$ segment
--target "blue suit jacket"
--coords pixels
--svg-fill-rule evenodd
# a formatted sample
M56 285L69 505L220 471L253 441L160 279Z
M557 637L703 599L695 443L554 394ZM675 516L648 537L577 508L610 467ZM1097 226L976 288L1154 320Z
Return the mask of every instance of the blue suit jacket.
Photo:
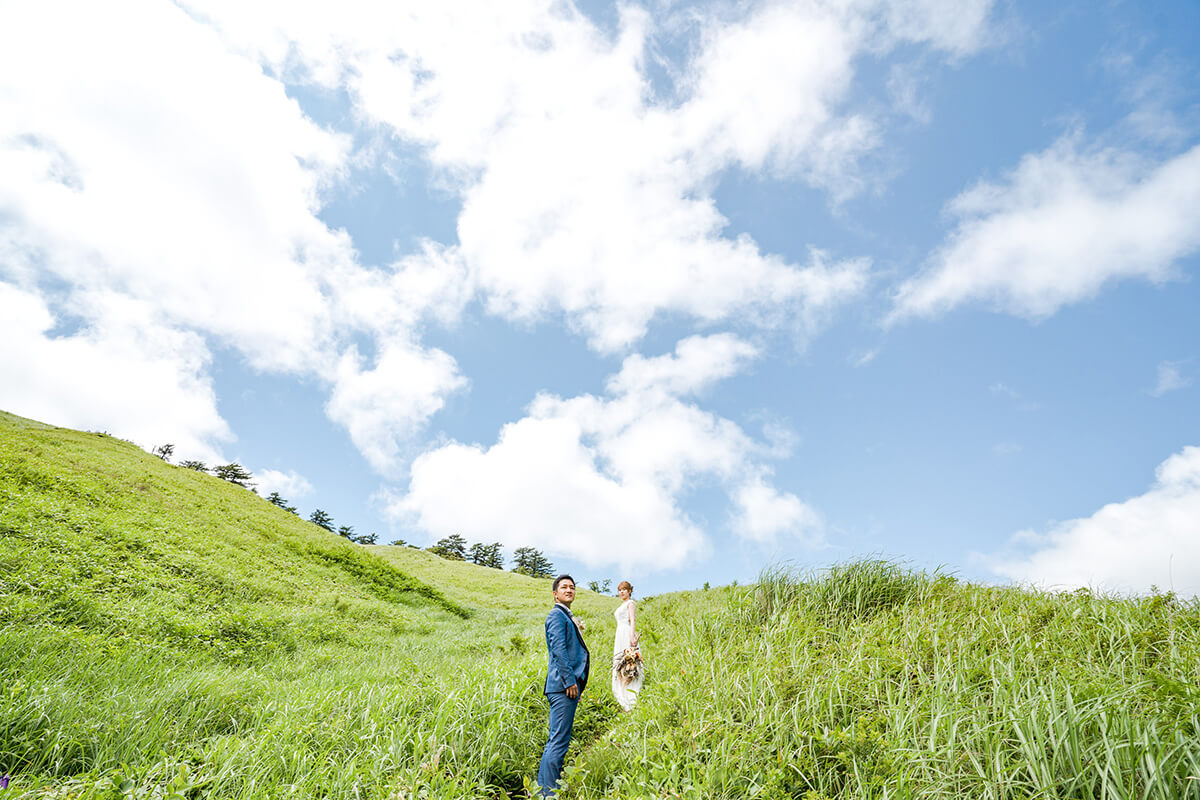
M588 679L590 655L581 635L567 612L556 604L548 614L545 624L545 630L548 652L548 672L543 693L564 692L569 686L577 684L581 693Z

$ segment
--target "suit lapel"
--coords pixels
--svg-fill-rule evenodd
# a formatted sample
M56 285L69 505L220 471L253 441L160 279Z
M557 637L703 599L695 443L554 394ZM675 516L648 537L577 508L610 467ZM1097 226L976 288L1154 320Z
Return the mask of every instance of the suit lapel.
M561 612L566 618L569 628L572 630L582 646L583 646L585 651L587 650L586 644L583 639L582 634L575 622L572 614L556 603L555 608Z

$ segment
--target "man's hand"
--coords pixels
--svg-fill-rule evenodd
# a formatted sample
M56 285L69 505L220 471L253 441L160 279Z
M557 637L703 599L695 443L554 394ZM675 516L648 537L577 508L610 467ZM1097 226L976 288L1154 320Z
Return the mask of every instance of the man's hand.
M565 689L565 693L568 698L574 700L578 698L579 694L579 689L577 684L573 684Z

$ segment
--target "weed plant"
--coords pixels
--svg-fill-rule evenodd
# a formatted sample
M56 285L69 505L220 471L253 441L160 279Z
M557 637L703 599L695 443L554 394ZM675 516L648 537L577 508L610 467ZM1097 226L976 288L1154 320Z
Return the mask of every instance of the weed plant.
M799 798L1000 798L1182 800L1200 795L1200 606L1165 594L1134 598L963 585L948 575L915 573L883 561L861 561L804 576L779 569L766 571L756 586L661 596L643 604L638 616L652 671L638 707L576 761L572 774L576 797Z
M0 771L15 776L5 796L28 798L499 798L524 796L545 738L543 617L549 602L549 582L443 559L407 547L357 547L228 483L165 463L113 437L62 430L0 413ZM757 798L800 800L923 798L1174 800L1200 797L1200 605L1166 594L1126 597L979 586L870 559L807 574L771 568L757 583L643 599L637 620L648 665L646 686L634 711L622 715L607 691L607 664L616 600L581 591L576 603L595 662L568 759L565 798Z
M543 617L550 602L550 582L441 559L409 548L356 546L266 502L245 489L168 464L112 437L59 429L0 414L0 772L15 776L4 796L38 798L493 798L519 794L535 772L545 735ZM612 635L612 600L584 591L576 604L595 651L603 652ZM617 705L596 692L580 711L580 730L605 731Z

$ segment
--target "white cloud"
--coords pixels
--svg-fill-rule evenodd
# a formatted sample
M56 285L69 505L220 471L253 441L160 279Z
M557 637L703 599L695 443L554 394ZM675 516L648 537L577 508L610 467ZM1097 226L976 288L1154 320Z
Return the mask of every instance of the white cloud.
M660 21L636 7L623 8L617 36L608 36L570 5L555 2L295 5L282 2L175 4L130 0L115 6L70 6L34 2L6 10L0 38L0 275L37 300L49 315L77 319L114 369L137 372L148 357L178 387L206 386L210 347L235 348L254 368L314 378L331 393L326 408L378 470L396 470L411 438L465 382L449 354L422 346L419 326L431 320L449 324L480 293L492 312L525 321L561 313L599 349L613 352L637 342L658 315L674 315L704 326L734 319L749 325L793 327L802 342L867 285L868 262L834 258L815 250L795 263L761 250L749 236L730 238L712 192L723 171L740 168L823 187L839 196L858 190L861 157L877 145L882 122L849 106L856 58L911 42L957 57L979 45L991 1L956 4L952 20L938 2L818 2L739 9L736 19L702 18L679 71L678 99L655 98L644 63ZM427 242L394 264L364 269L346 232L328 228L317 215L329 194L346 188L355 133L383 130L422 152L463 199L457 242ZM284 79L347 90L357 113L341 133L316 125L287 94ZM145 353L110 342L119 323L87 305L102 294L143 309L141 328L163 339ZM213 455L230 434L211 401L178 404L173 425L187 412L195 448ZM70 369L69 348L37 326L45 373ZM105 427L136 437L136 420L117 413Z
M1193 210L1200 206L1200 145L1163 163L1150 164L1130 153L1110 149L1090 151L1080 149L1076 136L1067 136L1042 153L1027 155L1003 183L982 183L955 198L948 208L959 220L957 230L932 257L926 270L899 287L890 321L916 316L932 317L967 302L980 301L1007 312L1037 319L1047 317L1064 305L1089 298L1107 284L1134 277L1159 283L1170 279L1174 262L1200 249L1200 219Z
M1055 588L1094 587L1108 590L1146 592L1153 585L1188 595L1200 593L1200 447L1190 446L1164 461L1156 470L1156 482L1146 493L1123 502L1108 504L1091 516L1059 524L1043 535L1027 531L1014 536L1010 546L1015 553L984 557L994 572L1007 578Z
M754 119L756 124L737 126L752 83L736 84L739 76L711 76L687 105L673 110L647 104L639 63L642 48L637 28L628 28L613 50L602 40L588 38L589 53L552 49L530 60L530 74L514 74L503 91L517 98L512 114L499 121L501 132L463 165L483 163L478 179L466 186L459 230L463 254L475 271L492 312L518 319L533 319L562 308L599 351L619 351L640 339L657 313L679 313L706 324L739 314L771 325L790 320L807 333L829 312L865 287L866 262L829 262L817 253L800 266L762 252L748 235L732 239L721 236L726 223L705 186L723 169L738 164L758 170L768 158L789 162L836 135L821 128L829 112L815 111L822 119L804 122L813 132L786 128L791 120ZM762 99L765 108L806 109L805 88L767 82L791 101L774 107L775 94ZM607 67L578 72L579 80L560 80L579 60ZM812 153L822 166L833 159ZM812 45L824 51L813 33Z
M39 298L49 313L83 319L110 369L137 374L146 358L177 377L176 386L203 384L208 403L179 403L173 415L177 425L189 411L197 416L185 426L202 438L192 444L212 457L230 433L213 408L207 375L210 345L235 348L257 369L314 376L332 392L329 408L377 467L385 462L398 431L415 431L441 405L435 394L458 389L453 362L443 353L422 351L414 331L424 319L453 320L473 290L454 249L431 243L393 265L369 270L360 266L346 232L329 229L317 216L324 195L336 187L347 167L350 137L317 127L255 61L233 52L211 27L198 23L174 5L133 0L113 6L71 5L67 26L61 8L52 3L28 4L7 11L0 32L0 234L0 274ZM187 345L116 348L107 338L119 321L101 315L91 302L102 294L139 309L163 340ZM136 439L145 426L128 414L99 415L123 395L107 382L93 387L102 397L94 412L61 421L97 425ZM40 373L69 375L75 350L47 338ZM369 379L396 364L398 351L416 365L437 365L406 375L402 390ZM379 339L380 365L363 372L352 343L356 335Z
M113 294L96 294L88 298L97 319L69 336L53 333L59 323L40 296L0 281L0 375L0 408L23 416L66 427L109 432L148 448L173 442L176 457L218 462L222 459L213 444L233 440L232 432L218 413L212 385L206 373L210 355L199 337L159 325L148 305Z
M1168 392L1184 388L1192 384L1192 379L1184 376L1180 370L1181 362L1163 361L1157 366L1157 379L1155 387L1149 393L1155 397L1160 397Z
M676 567L705 553L709 545L705 533L679 507L683 494L698 484L722 486L738 505L734 531L758 543L789 535L811 544L819 524L816 514L790 493L781 492L767 484L761 458L778 456L778 440L764 444L751 439L737 424L682 401L680 397L726 375L755 354L754 348L728 335L690 338L679 343L674 354L650 359L631 355L609 383L608 397L538 395L525 418L504 426L495 444L489 447L450 442L414 459L408 492L391 504L392 513L436 538L457 532L473 540L500 541L511 547L527 545L596 565Z
M769 165L828 177L822 162L841 159L838 169L845 169L856 154L877 144L873 122L857 115L841 116L839 105L853 78L852 59L863 45L864 23L844 7L819 4L769 5L736 24L721 23L711 31L691 70L692 95L680 110L677 123L687 148L719 169L732 161L755 171Z
M890 0L883 5L888 36L902 41L927 43L954 56L964 56L988 44L993 35L988 24L988 17L992 9L992 2L972 2L956 3L943 0Z
M860 368L865 366L875 360L881 351L881 347L876 347L868 349L856 351L849 356L848 360L851 365L856 368Z
M847 108L856 57L914 43L957 57L983 44L991 2L948 3L943 0L769 3L731 15L687 8L656 17L633 6L622 7L616 36L604 34L570 4L536 0L506 3L428 3L383 7L371 2L347 2L331 7L224 2L195 5L234 45L281 72L348 89L362 116L425 148L429 158L458 186L464 203L458 226L460 252L494 314L529 321L562 310L597 350L617 351L638 341L657 314L680 314L705 325L737 317L767 325L794 324L803 338L865 285L867 263L814 256L797 264L763 252L750 237L729 238L711 193L722 171L737 167L810 182L842 198L862 188L858 159L879 144L880 122ZM676 67L678 102L655 96L643 62L661 30L700 14L691 60Z
M327 281L331 295L331 313L335 315L334 324L344 329L367 331L379 338L404 338L412 342L414 332L423 322L431 320L446 324L454 323L473 294L471 278L456 248L445 246L430 240L421 240L419 250L404 256L385 268L364 269L354 265L345 266L328 276Z
M309 494L313 491L313 486L305 477L291 470L286 473L273 469L254 470L253 477L258 493L264 497L274 492L279 492L284 499L290 501Z
M733 495L738 510L734 521L735 529L745 538L760 542L770 542L782 535L790 535L801 539L812 545L820 541L823 524L818 514L793 494L780 492L775 488L756 479L740 486Z
M314 215L322 185L336 175L345 157L345 141L308 121L278 83L264 76L255 64L226 53L218 37L171 5L131 2L112 6L72 6L70 26L53 4L26 4L0 35L0 74L6 76L0 98L0 170L7 176L0 191L0 207L10 219L2 230L12 249L28 251L43 270L76 287L114 290L151 303L178 324L212 332L264 367L302 370L327 329L320 272L352 258L348 237L327 229Z
M887 83L887 87L893 104L896 109L921 124L928 124L932 118L932 112L921 92L925 78L918 64L895 64L890 68Z
M701 390L709 384L729 377L742 370L745 364L758 356L757 348L731 334L720 334L706 337L690 337L678 343L675 353L651 358L633 354L624 360L621 371L607 382L608 392L615 394L628 394L650 391L656 388L673 395L687 395Z
M414 426L421 423L442 407L445 395L463 388L467 382L458 372L454 359L440 350L422 350L401 339L382 342L374 366L366 369L356 348L351 347L343 356L338 366L337 380L327 406L330 418L346 427L357 448L378 471L386 473L399 462L402 447L414 431Z
M417 457L408 493L395 510L413 517L420 527L438 537L457 531L473 539L505 542L509 547L537 546L553 556L566 555L591 564L676 566L704 551L704 534L678 511L668 494L649 482L624 482L604 474L597 466L595 452L583 444L580 428L569 419L531 417L505 426L496 445L487 449L452 443Z

